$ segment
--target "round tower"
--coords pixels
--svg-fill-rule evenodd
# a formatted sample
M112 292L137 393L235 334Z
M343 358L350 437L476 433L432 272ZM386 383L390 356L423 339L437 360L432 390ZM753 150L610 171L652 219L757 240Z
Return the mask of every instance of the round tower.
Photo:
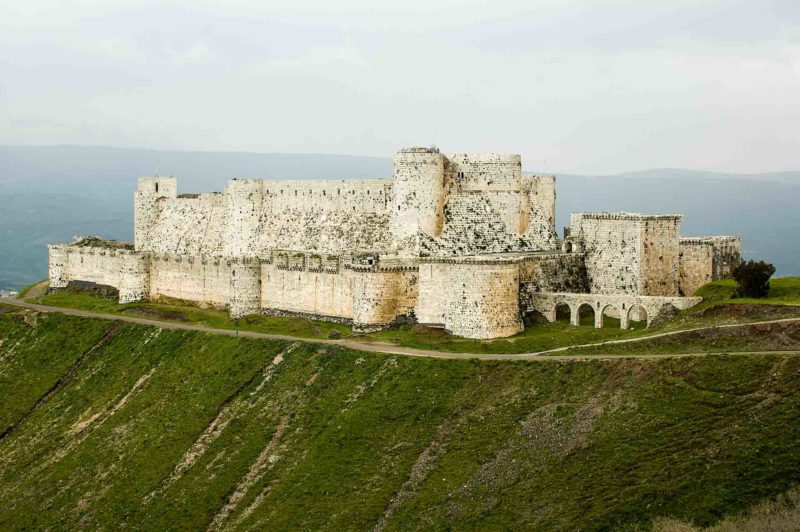
M150 269L149 254L145 254L129 251L119 251L120 265L119 288L119 303L122 304L143 300L147 298L149 294L150 276Z
M443 209L445 197L444 176L444 156L433 148L407 148L398 152L393 159L393 185L394 207L392 231L401 248L413 250L417 247L416 237L419 231L430 236L436 236L441 232L443 221Z
M232 318L237 318L259 312L261 299L261 267L260 260L255 258L237 258L231 262L230 284L231 283L229 311Z

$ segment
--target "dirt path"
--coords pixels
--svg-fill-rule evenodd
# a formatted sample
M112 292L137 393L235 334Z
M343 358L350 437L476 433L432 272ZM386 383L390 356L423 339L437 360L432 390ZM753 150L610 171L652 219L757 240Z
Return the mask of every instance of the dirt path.
M667 332L633 338L567 346L538 352L514 354L459 353L419 349L380 343L359 342L350 340L339 340L308 338L284 335L214 328L190 324L87 311L76 309L39 305L20 300L0 298L0 303L33 310L44 313L52 312L74 316L95 318L133 323L158 327L165 329L186 330L248 338L293 341L338 346L360 351L399 355L448 359L567 361L629 358L640 359L673 358L693 356L707 356L717 354L773 354L800 355L800 351L754 351L730 353L691 353L616 355L551 355L571 349L591 348L639 342L697 331L744 327L754 325L800 322L800 318L787 318L774 320L693 328Z

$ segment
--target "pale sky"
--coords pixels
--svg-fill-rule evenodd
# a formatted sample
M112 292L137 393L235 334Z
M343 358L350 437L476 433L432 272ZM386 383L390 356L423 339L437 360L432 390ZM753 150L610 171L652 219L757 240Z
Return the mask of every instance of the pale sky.
M68 144L191 150L337 153L388 157L401 146L435 144L447 152L506 152L523 154L524 168L560 172L605 173L660 167L677 167L736 172L800 170L800 1L792 0L486 1L411 1L397 2L334 0L307 3L299 0L154 2L3 0L0 4L0 144Z

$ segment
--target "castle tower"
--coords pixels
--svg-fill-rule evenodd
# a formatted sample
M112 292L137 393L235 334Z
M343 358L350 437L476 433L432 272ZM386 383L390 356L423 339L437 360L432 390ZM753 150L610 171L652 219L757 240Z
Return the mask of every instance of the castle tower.
M443 223L443 210L445 198L444 175L444 156L435 149L414 147L401 150L393 158L393 169L394 183L393 187L394 203L392 230L401 252L414 252L418 247L417 234L421 232L430 236L436 236L441 232Z
M233 179L228 182L225 191L227 202L227 216L228 224L226 232L225 244L227 248L225 254L232 257L253 256L255 252L255 244L258 233L259 222L263 208L264 194L264 184L262 180L240 179Z
M151 246L150 237L151 230L157 218L156 201L161 198L175 198L177 194L177 183L175 177L139 177L138 186L134 196L134 246L136 251L148 250Z

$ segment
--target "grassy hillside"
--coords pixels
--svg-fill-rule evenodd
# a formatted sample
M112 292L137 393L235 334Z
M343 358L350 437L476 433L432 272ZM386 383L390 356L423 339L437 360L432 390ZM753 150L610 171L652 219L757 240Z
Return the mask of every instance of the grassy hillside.
M729 514L791 489L800 479L800 358L779 355L578 362L490 362L426 359L369 354L305 344L251 340L88 319L14 311L4 306L0 320L0 528L269 529L471 529L546 528L559 529L650 528L655 518L709 525Z
M239 319L231 319L226 312L202 308L178 301L153 302L147 301L119 305L116 300L70 289L58 291L45 296L31 297L31 301L52 306L76 308L90 311L196 324L214 328L236 329L309 338L350 338L363 342L379 342L408 347L463 353L518 353L535 352L567 346L630 338L661 332L734 323L749 322L800 316L800 277L773 279L770 297L758 300L732 299L735 284L728 280L708 284L697 292L705 298L702 304L679 314L677 317L645 330L645 323L632 321L630 330L620 330L618 318L605 317L603 329L595 329L592 311L581 317L581 327L570 326L568 315L561 316L556 323L537 322L511 338L486 341L460 338L448 334L441 330L411 325L402 325L372 334L356 334L349 326L303 319L254 315ZM734 312L729 310L731 304L737 305ZM22 294L31 288L25 287Z

